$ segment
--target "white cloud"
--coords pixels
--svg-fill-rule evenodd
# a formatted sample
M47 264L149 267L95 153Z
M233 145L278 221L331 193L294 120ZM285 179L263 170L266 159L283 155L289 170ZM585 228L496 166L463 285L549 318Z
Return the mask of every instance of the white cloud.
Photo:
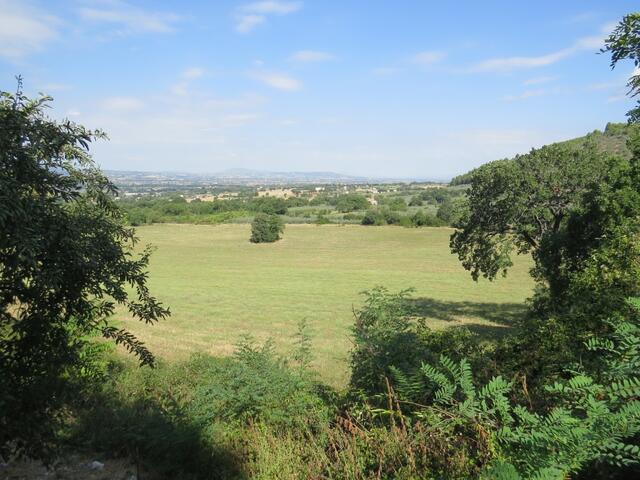
M608 82L604 82L594 83L587 85L587 90L592 91L602 90L619 89L623 83L619 81L612 81Z
M423 65L428 65L436 63L441 61L446 57L446 53L439 51L424 51L413 55L412 60L415 63Z
M528 79L523 82L523 85L527 86L543 84L551 82L557 79L557 77L553 76L544 76L542 77L537 77Z
M502 99L509 102L519 100L524 100L529 98L543 96L549 94L549 91L542 89L534 89L532 90L527 90L517 95L507 95Z
M372 70L372 74L379 76L390 76L400 72L400 69L396 67L377 67Z
M607 103L619 102L620 101L626 100L628 99L627 94L623 92L618 94L612 95L607 98Z
M266 22L269 15L278 15L280 16L289 14L299 10L302 6L302 2L287 2L270 0L256 2L244 5L239 8L236 17L236 23L235 28L237 32L245 34L250 32L257 26Z
M606 24L601 29L601 35L581 38L576 41L569 47L555 51L545 55L535 56L518 56L488 59L470 67L470 72L501 72L519 69L527 69L548 66L573 55L583 51L591 51L595 52L604 45L604 40L610 31L611 24Z
M107 110L112 111L120 111L124 112L135 111L142 109L144 107L144 103L140 100L134 97L111 97L106 99L102 103L103 107Z
M285 74L277 73L262 73L255 75L255 79L256 78L265 84L273 88L289 91L293 91L300 90L302 86L301 82L294 78Z
M65 91L71 89L71 85L66 84L62 83L48 83L42 86L38 89L45 93L49 93L57 91Z
M576 50L573 48L567 48L547 55L532 57L517 57L497 58L486 60L475 65L471 70L477 72L483 72L506 71L519 68L532 68L550 65L573 54Z
M299 62L318 62L329 61L335 59L335 56L327 52L320 51L306 50L302 50L295 53L291 56L291 60Z
M302 6L302 2L286 2L270 0L265 1L261 1L248 4L240 8L244 11L262 14L272 14L285 15L299 10Z
M56 27L59 22L57 18L39 11L31 7L25 2L12 2L4 0L0 0L0 56L13 60L17 60L26 55L41 50L49 43L59 37Z
M239 16L237 22L236 26L236 30L240 33L248 33L254 29L257 26L265 22L265 17L261 15L255 15L252 14L248 15L243 15Z
M204 69L197 67L191 67L193 68L189 68L182 73L182 77L185 79L189 80L193 80L202 77L204 74Z
M167 33L175 31L175 23L181 18L174 13L156 12L150 11L116 0L104 3L103 6L89 7L83 7L79 9L79 14L82 19L96 23L104 23L116 25L124 29L123 31L127 33L142 33L146 32L157 33Z
M189 87L193 81L203 76L205 72L203 68L197 67L192 67L183 71L180 76L181 80L175 84L171 87L171 91L174 95L181 96L186 96L189 92Z
M227 115L222 118L222 122L225 126L229 127L238 126L242 126L252 122L258 119L260 115L256 113L251 112L249 113L236 113Z

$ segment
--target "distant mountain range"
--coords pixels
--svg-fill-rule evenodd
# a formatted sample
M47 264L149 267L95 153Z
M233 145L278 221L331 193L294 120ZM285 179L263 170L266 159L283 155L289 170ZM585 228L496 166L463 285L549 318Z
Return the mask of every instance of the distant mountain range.
M113 170L105 170L106 175L115 183L132 185L167 184L183 185L190 184L235 184L258 185L267 184L271 185L294 184L347 184L370 183L389 183L419 181L429 181L422 179L407 179L367 177L347 175L333 172L279 172L238 168L232 168L217 173L205 174L182 172L162 172Z

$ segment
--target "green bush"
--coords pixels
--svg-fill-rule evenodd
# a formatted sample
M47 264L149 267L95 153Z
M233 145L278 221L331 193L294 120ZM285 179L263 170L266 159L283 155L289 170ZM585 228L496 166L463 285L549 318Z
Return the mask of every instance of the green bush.
M274 459L273 450L287 438L294 444L306 449L305 435L317 435L328 428L331 410L324 390L315 382L313 373L308 368L311 358L309 337L305 325L301 324L292 353L286 357L276 356L271 341L259 346L249 338L241 341L232 357L216 358L198 353L186 361L158 365L155 369L139 369L119 363L114 364L109 380L98 394L88 396L85 407L78 411L68 435L70 444L131 457L147 465L153 465L153 470L164 478L245 478L240 474L246 469L264 470ZM269 447L258 445L257 431L268 437ZM254 456L262 458L257 466Z
M277 215L257 214L254 219L251 225L251 234L250 241L254 243L270 243L279 240L284 229L284 224L281 218Z
M414 195L410 200L409 204L407 205L412 206L422 206L423 204L423 199L418 195Z
M439 218L434 216L427 213L422 210L418 210L411 218L411 222L413 226L418 227L424 227L422 226L431 227L437 227L444 226L446 223Z
M382 225L385 223L384 218L380 213L374 210L368 210L364 215L361 221L361 225Z
M345 194L339 196L335 204L336 210L343 213L360 210L364 210L369 207L369 203L366 197L362 195L358 194Z
M355 312L355 323L353 329L353 346L350 356L351 375L350 384L351 388L372 395L385 392L386 378L391 378L397 370L410 376L418 370L422 362L433 361L444 353L460 358L467 357L479 360L482 350L476 337L465 328L452 328L441 331L432 331L421 321L416 321L414 304L409 297L411 289L391 293L381 285L363 293L365 297L364 306ZM425 399L416 397L412 400L419 401Z
M501 377L495 377L479 389L475 386L470 364L464 359L456 362L442 355L437 366L425 363L420 368L432 400L418 415L452 426L466 425L471 431L480 429L487 432L495 449L493 459L487 465L485 478L519 479L524 478L566 478L596 464L608 464L617 469L640 465L640 448L637 444L637 437L640 432L640 378L637 373L640 365L640 316L637 311L631 318L621 323L611 322L611 334L601 337L595 336L586 343L586 349L600 352L602 359L601 369L591 374L579 367L571 371L568 379L546 385L546 394L552 399L550 407L543 412L532 411L530 407L513 403L510 398L513 385ZM424 382L396 373L396 391L401 399L414 397L416 391L424 388Z

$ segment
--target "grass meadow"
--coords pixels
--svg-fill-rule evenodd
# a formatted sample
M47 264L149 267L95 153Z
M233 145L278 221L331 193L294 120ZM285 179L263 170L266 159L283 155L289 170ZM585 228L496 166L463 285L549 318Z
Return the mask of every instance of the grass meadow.
M157 247L150 264L150 286L154 295L171 308L171 318L151 328L132 320L123 311L118 315L122 323L146 343L158 357L169 361L187 357L191 352L202 351L217 355L230 354L242 334L250 334L261 341L271 337L282 351L291 348L291 338L300 319L306 319L312 329L316 367L325 381L339 388L346 383L350 327L353 321L353 309L361 305L363 298L360 292L381 284L393 291L413 287L418 310L432 328L464 324L484 335L493 336L505 331L517 316L523 313L525 300L531 293L533 284L527 272L530 265L529 258L519 258L507 277L493 282L484 281L474 282L449 251L449 236L453 230L445 228L364 227L357 225L287 225L283 240L273 244L253 244L249 242L250 226L241 224L207 225L156 224L137 228L141 244L151 244Z

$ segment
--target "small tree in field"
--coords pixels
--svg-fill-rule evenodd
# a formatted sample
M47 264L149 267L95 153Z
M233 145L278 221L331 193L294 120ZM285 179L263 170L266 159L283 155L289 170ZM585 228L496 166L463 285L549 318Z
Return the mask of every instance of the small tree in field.
M284 224L279 216L275 215L261 214L257 214L254 219L251 226L251 236L250 241L253 243L271 243L280 239L284 229Z

